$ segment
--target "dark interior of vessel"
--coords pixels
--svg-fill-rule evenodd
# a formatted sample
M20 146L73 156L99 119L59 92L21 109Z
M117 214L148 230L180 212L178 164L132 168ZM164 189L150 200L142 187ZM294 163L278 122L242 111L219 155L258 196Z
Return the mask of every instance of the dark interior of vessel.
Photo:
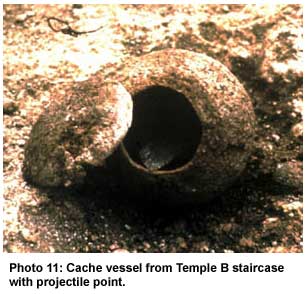
M159 170L171 170L182 167L192 159L200 142L201 132L201 123L196 113L188 99L182 94L170 88L159 86L152 86L141 91L133 96L133 120L132 125L127 134L123 143L126 150L134 162L152 171Z

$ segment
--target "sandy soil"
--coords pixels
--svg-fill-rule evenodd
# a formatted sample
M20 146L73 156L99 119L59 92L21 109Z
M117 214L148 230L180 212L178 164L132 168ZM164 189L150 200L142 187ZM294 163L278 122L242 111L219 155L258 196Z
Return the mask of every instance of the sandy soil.
M302 252L303 197L302 192L302 100L302 7L298 5L260 6L227 5L49 5L4 5L4 233L4 252L11 252ZM84 80L99 69L107 69L131 56L137 56L165 48L181 48L205 53L223 63L239 78L252 98L259 125L255 150L246 171L234 186L208 205L187 208L150 206L130 200L116 181L106 188L100 185L96 174L90 174L88 185L78 189L42 189L32 186L25 181L22 174L24 147L29 137L32 125L52 100L52 91L61 91L61 82ZM66 33L53 31L47 23L47 17L56 17L69 23L72 29L78 31L90 31L102 27L98 31L76 36L67 35L67 24L54 22L55 30L66 29Z

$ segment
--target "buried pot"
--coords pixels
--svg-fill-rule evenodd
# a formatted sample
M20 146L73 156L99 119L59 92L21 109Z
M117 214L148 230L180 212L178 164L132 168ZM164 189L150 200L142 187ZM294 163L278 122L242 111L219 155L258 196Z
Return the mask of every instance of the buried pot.
M123 180L134 194L140 194L146 197L156 196L162 201L192 202L205 200L230 186L244 170L253 146L255 117L250 99L243 87L227 68L217 61L205 55L183 50L169 49L130 59L123 65L116 66L109 72L97 72L87 81L74 83L67 88L65 97L57 96L47 111L42 115L34 126L25 151L24 176L35 184L43 186L65 186L83 183L88 166L105 166L105 159L117 160L123 175ZM110 156L116 149L115 156Z

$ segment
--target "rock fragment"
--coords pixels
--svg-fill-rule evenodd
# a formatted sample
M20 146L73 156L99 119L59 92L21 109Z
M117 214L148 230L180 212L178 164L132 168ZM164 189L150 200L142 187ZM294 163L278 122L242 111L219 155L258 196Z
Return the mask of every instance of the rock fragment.
M303 135L303 121L300 122L296 124L291 128L291 132L294 137L297 138L302 139Z
M8 98L4 97L3 108L3 113L7 115L13 115L19 108L17 104L17 103L12 100Z
M276 169L273 175L275 181L283 185L288 186L297 190L300 192L304 191L303 190L303 163L299 161L288 161L290 162L280 163L278 164Z

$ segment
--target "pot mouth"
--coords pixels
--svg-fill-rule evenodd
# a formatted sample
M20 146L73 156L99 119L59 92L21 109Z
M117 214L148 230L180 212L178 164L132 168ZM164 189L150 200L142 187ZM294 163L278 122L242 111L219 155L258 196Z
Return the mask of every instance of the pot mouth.
M133 117L131 126L126 136L121 145L125 154L133 165L150 173L170 173L180 171L186 168L194 157L200 143L202 133L201 122L197 114L189 100L181 93L168 87L158 86L150 86L136 93L132 96L133 104Z

